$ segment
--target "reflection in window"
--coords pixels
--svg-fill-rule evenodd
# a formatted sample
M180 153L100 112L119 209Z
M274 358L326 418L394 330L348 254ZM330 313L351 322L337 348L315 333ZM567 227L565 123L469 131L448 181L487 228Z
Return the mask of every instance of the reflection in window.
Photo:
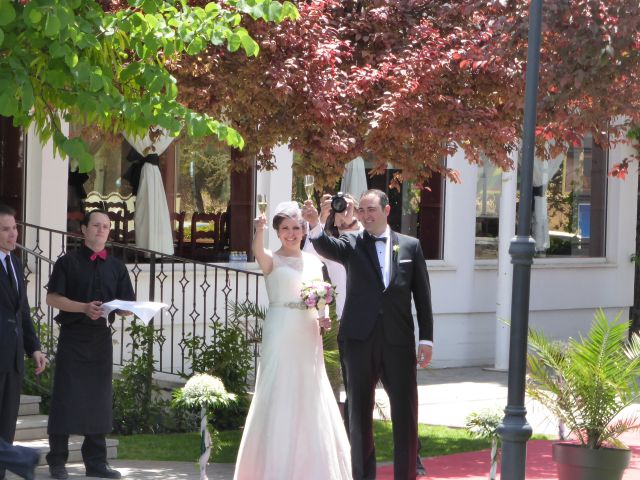
M423 188L418 188L413 182L407 181L400 185L400 190L389 187L395 173L399 171L390 166L383 174L370 176L371 164L367 162L365 164L369 188L377 188L387 193L391 207L391 211L388 220L390 227L395 231L418 238L422 247L425 258L429 260L442 259L444 250L444 217L445 183L441 175L436 173L425 184Z
M534 211L537 226L534 222L534 237L536 241L536 250L540 255L598 257L605 256L605 221L606 217L607 153L593 143L592 136L584 136L583 144L571 148L560 159L556 171L549 174L550 180L545 192L543 185L547 206L547 216ZM552 170L555 165L550 162Z
M178 255L190 258L194 258L205 261L227 261L230 238L230 227L229 212L231 176L230 168L231 162L231 149L214 139L184 137L180 140L176 147L176 197L175 212L184 212L182 226L177 225L178 236L181 236L178 245Z
M482 164L478 170L478 174L476 194L476 217L475 256L480 259L485 258L497 258L498 252L498 233L499 213L500 195L501 193L502 169L494 165L485 157Z
M605 255L606 174L607 152L595 145L590 135L586 135L581 144L570 148L564 153L548 161L535 158L533 178L532 235L536 243L536 256L564 256L601 257ZM476 258L497 258L498 210L501 186L501 170L487 162L479 171L476 201Z
M75 160L71 159L69 165L67 215L67 230L71 232L79 232L83 212L98 208L105 209L112 215L113 240L124 242L129 241L127 233L133 230L133 215L135 204L131 186L122 177L128 167L126 156L130 148L129 144L120 137L114 138L106 137L96 129L70 124L70 137L82 137L94 159L94 169L86 174L77 172L78 165Z
M124 196L131 194L131 189L128 183L121 178L128 166L125 158L130 146L121 137L115 138L108 138L87 128L82 129L71 123L70 128L70 136L74 137L79 136L85 141L89 151L94 156L94 169L89 174L83 185L87 193L94 192L103 196L116 192ZM70 171L77 171L77 163L72 159L70 163Z
M231 160L229 147L213 139L194 138L187 137L180 140L176 147L177 163L176 181L177 185L176 206L176 211L183 211L187 213L186 217L190 219L192 212L217 212L226 211L230 198L230 168Z

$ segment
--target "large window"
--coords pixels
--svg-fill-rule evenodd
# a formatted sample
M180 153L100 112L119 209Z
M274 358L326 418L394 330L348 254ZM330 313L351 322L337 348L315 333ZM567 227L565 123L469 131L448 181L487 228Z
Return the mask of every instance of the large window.
M532 235L536 243L536 256L541 257L601 257L605 255L605 238L607 167L607 152L595 145L590 135L585 135L581 144L570 148L564 153L553 159L545 161L535 158L533 180ZM486 161L479 171L476 200L476 258L497 258L498 212L501 184L501 171Z

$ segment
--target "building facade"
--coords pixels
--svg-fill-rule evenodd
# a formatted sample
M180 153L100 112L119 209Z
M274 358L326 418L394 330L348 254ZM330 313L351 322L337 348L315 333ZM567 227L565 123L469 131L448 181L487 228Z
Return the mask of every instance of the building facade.
M485 166L470 165L461 150L447 160L447 166L459 170L462 184L453 184L437 179L428 199L408 185L400 192L393 192L396 212L392 225L403 232L418 236L427 252L435 318L434 368L485 365L503 368L508 347L508 312L508 261L504 254L506 242L512 237L517 197L513 189L514 175L503 175L487 162ZM619 145L607 152L600 151L586 139L581 147L568 150L563 157L547 163L534 181L539 204L533 205L537 254L532 267L530 306L530 324L558 338L575 336L589 328L595 309L601 307L611 316L621 312L625 319L633 302L636 211L638 188L636 171L623 181L605 175L612 166L633 153L631 146ZM69 178L70 162L54 155L50 144L40 145L33 131L25 136L19 134L14 150L3 150L0 192L3 201L19 202L20 213L27 223L63 231L67 230L71 201ZM229 183L210 184L209 192L220 192L218 203L243 212L232 217L231 249L249 250L256 193L266 194L271 207L294 196L297 179L292 174L293 154L286 146L275 149L277 169L271 172L228 173ZM178 212L186 205L179 186L195 174L193 167L198 160L181 161L181 147L177 146L162 168L169 204ZM121 183L125 154L122 146L105 149L105 155L115 152L122 167L115 171L95 171L89 190L101 183L103 196ZM191 192L190 202L203 208L216 203L210 193L199 197ZM370 186L385 186L384 180L369 179ZM267 241L270 247L278 244L272 231ZM12 168L15 159L21 168Z

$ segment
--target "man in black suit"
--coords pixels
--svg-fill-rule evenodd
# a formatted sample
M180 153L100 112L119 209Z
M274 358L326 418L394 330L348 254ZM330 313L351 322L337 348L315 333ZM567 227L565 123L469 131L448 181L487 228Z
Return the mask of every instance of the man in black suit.
M327 236L318 226L318 213L310 201L305 202L303 214L311 229L309 237L317 251L325 257L343 263L347 272L347 293L339 333L346 372L349 403L349 432L352 456L352 471L354 480L376 479L376 467L372 420L376 384L380 379L390 400L394 439L394 480L416 479L417 421L418 400L417 395L416 362L423 368L431 361L433 340L433 322L428 274L424 257L418 240L392 231L386 223L390 210L387 194L379 190L369 190L362 195L358 209L359 217L365 228L364 233L343 235L337 239ZM419 345L416 358L414 324L411 306L412 295L415 304L419 331Z
M14 438L18 413L24 368L25 353L34 359L36 366L36 374L40 374L45 368L47 360L40 350L40 344L32 322L20 260L12 253L15 249L18 235L14 209L0 203L0 285L0 438L11 444ZM4 478L5 472L0 466L0 479Z

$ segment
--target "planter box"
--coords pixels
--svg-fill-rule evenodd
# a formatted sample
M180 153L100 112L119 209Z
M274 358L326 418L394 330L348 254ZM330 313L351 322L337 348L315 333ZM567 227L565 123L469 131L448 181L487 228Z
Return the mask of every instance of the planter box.
M622 480L624 472L630 462L631 450L610 448L589 449L576 444L566 443L554 443L552 447L553 459L558 463L558 480Z

